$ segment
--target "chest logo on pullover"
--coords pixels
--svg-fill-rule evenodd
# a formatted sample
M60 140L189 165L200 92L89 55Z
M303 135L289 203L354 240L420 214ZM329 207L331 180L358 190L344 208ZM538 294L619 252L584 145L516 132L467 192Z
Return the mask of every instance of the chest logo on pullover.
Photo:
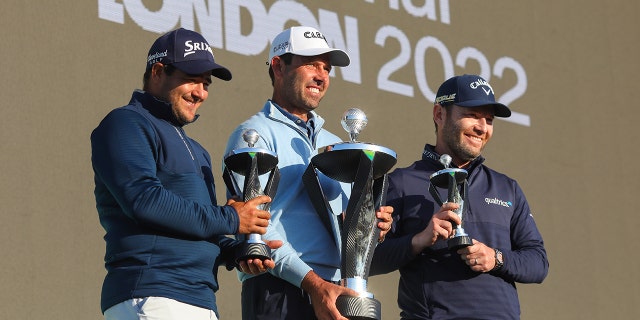
M508 201L504 201L497 198L485 198L485 202L488 204L493 204L509 208L512 206L512 202Z

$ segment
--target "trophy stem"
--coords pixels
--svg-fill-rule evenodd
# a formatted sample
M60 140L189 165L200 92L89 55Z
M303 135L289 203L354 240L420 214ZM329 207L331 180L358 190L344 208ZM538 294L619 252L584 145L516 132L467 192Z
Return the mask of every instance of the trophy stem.
M342 280L341 282L342 286L352 289L360 294L360 296L364 296L369 298L373 298L373 294L368 292L367 289L367 280L361 277L356 277L352 278L347 278Z
M462 248L472 245L472 241L469 235L465 232L464 228L460 225L458 225L455 230L456 231L454 236L447 241L448 247L450 250L455 251Z
M257 234L249 234L246 240L247 242L260 243L262 242L261 235Z
M247 130L243 136L249 145L249 148L236 149L226 156L224 161L226 166L223 173L223 177L228 190L234 195L238 196L242 196L243 201L248 201L262 195L267 195L273 198L276 192L280 177L279 173L277 155L267 150L253 147L258 137L255 131ZM271 259L271 250L265 242L261 240L261 235L257 234L247 234L239 247L235 258L236 262L249 259L259 259L264 260ZM239 195L238 184L232 176L232 171L244 177L244 185ZM259 176L269 172L268 180L264 190L262 190ZM258 205L258 209L269 211L270 203Z
M449 157L447 154L440 158L445 166L445 169L437 171L430 176L430 183L429 190L435 201L442 206L443 203L435 187L447 188L447 202L454 202L460 206L454 211L460 218L461 222L464 222L464 217L467 187L467 183L466 179L468 174L466 170L457 168L447 168L450 161L444 161L443 158ZM462 224L455 226L455 235L448 239L447 243L449 250L455 251L461 248L472 245L472 239L465 231Z
M372 257L377 243L378 231L376 225L377 220L375 215L376 201L381 196L374 194L374 190L378 192L387 192L376 186L386 180L382 178L374 179L374 164L375 154L371 159L366 152L360 152L360 157L356 172L351 195L345 214L345 220L343 225L342 244L342 272L343 278L342 285L350 288L359 293L359 297L345 296L339 296L336 302L336 306L342 315L350 319L361 319L380 320L381 303L373 298L373 294L367 292L367 278Z

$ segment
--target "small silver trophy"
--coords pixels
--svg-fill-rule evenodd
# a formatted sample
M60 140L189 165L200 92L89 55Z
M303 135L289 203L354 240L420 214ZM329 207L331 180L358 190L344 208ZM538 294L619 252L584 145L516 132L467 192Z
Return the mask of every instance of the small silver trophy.
M233 150L226 155L224 161L225 166L223 176L226 186L230 193L235 196L241 196L243 201L248 201L261 195L268 195L273 199L277 190L279 179L278 159L276 154L270 150L254 147L260 136L256 130L252 129L248 129L243 132L243 140L248 143L248 148L242 148ZM238 235L239 240L244 238L243 245L236 257L236 262L243 260L256 258L264 260L271 258L271 250L261 238L260 234L251 234L247 235ZM232 173L244 176L244 184L242 190L240 190L237 182ZM259 177L269 172L269 176L264 190L261 189ZM262 210L269 210L270 202L257 207Z
M352 184L351 194L344 217L341 229L341 263L342 285L358 292L360 296L338 296L336 306L342 315L350 319L370 319L379 320L381 316L381 304L367 290L367 279L374 250L378 242L380 231L377 227L376 209L385 204L386 190L388 186L387 173L396 163L396 152L384 147L357 141L357 137L367 123L367 118L364 112L356 108L346 110L341 120L342 126L349 134L350 141L338 143L327 147L325 151L313 157L303 179L309 195L316 210L330 232L331 228L328 216L333 213L324 199L322 189L318 182L316 169L331 179Z
M444 188L448 190L447 202L453 202L458 204L459 208L453 211L461 218L461 224L455 226L455 233L447 242L449 249L454 251L464 247L472 245L472 241L470 237L464 230L462 223L464 217L467 187L467 181L468 171L458 168L449 168L452 158L447 154L442 154L439 160L444 167L444 169L437 171L430 176L430 183L429 190L437 203L441 206L444 204L435 188L435 187Z

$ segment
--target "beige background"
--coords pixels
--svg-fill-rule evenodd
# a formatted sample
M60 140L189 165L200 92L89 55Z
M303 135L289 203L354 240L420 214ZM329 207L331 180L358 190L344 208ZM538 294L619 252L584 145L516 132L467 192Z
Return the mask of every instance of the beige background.
M436 6L449 3L450 24L412 16L404 10L391 10L388 4L426 1L309 0L300 2L317 16L320 8L358 19L362 84L344 81L338 70L330 91L319 110L333 132L343 135L338 118L347 107L358 106L367 112L370 124L360 138L392 148L398 153L398 166L406 166L418 158L425 142L434 142L430 102L418 91L412 64L394 73L392 79L414 86L414 98L377 90L376 79L380 67L399 54L398 44L390 40L385 48L374 44L375 34L384 24L396 27L406 35L413 49L421 38L431 36L443 42L453 56L464 47L478 48L491 64L505 55L518 61L525 69L528 83L525 94L510 104L513 110L530 116L531 126L496 120L494 138L485 152L489 165L517 179L526 193L545 242L550 262L550 274L542 285L519 285L523 319L618 319L635 317L640 300L640 266L636 251L640 227L636 198L640 189L636 163L639 92L640 2L619 0L511 1L435 1ZM4 0L0 6L0 96L3 100L0 121L0 258L0 319L100 319L99 296L104 271L102 230L95 211L89 141L90 132L109 110L127 103L132 90L140 87L147 49L159 34L144 30L127 16L122 24L98 18L98 0L66 2ZM215 48L216 59L233 70L234 80L229 83L215 82L198 122L185 129L210 150L218 168L227 136L235 125L258 110L271 93L265 66L266 50L256 56L243 55ZM383 304L384 319L398 319L395 295L397 273L370 278L370 290ZM222 319L239 319L239 285L233 272L220 271L222 287L218 294ZM425 73L434 91L445 76L441 59L428 52ZM517 78L508 70L503 76L489 78L498 96L513 86ZM465 67L455 66L455 73L479 73L479 64L470 61ZM160 10L162 1L127 1L146 5L149 10ZM222 182L218 177L218 194L222 197ZM233 1L213 0L206 3L229 3ZM260 1L268 9L274 1ZM251 22L243 20L243 28L250 28Z

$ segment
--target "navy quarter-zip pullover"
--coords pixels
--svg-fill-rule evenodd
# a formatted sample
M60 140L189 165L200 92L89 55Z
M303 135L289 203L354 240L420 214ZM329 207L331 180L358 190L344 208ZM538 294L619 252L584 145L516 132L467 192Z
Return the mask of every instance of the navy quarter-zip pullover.
M549 265L542 238L537 228L524 194L516 181L483 165L484 158L480 157L474 160L468 168L468 200L463 222L465 231L474 239L503 252L504 266L499 270L486 273L473 272L457 253L448 250L446 241L440 240L416 256L411 253L411 238L426 227L432 215L440 209L429 192L429 178L432 173L444 168L432 145L427 145L423 154L423 159L415 162L409 167L397 169L389 175L389 186L387 204L394 207L394 224L385 241L377 246L371 269L372 274L386 273L399 269L398 302L403 319L520 319L520 307L515 283L540 283L546 277ZM446 199L446 190L440 188L440 199Z
M231 259L233 255L223 256L226 252L231 253L236 241L223 235L237 233L239 224L238 214L231 206L217 206L214 181L209 154L200 144L187 136L172 114L170 105L142 91L135 91L128 105L111 111L93 132L91 138L96 200L100 222L106 232L104 238L106 243L105 266L107 272L102 289L101 308L103 312L112 306L128 299L155 296L170 298L217 312L215 294L218 289L217 268L223 259Z

